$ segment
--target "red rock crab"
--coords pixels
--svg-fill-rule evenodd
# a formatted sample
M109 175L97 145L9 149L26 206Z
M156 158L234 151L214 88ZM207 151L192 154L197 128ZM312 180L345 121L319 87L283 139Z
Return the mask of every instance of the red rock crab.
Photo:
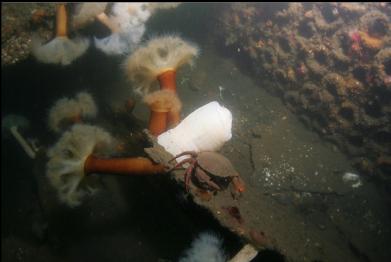
M225 190L232 181L233 189L231 191L234 197L240 195L245 189L244 183L241 179L239 174L228 159L222 155L218 153L210 151L205 151L198 153L191 151L186 151L172 158L170 162L181 156L190 155L190 157L181 161L173 167L170 171L176 169L186 163L189 164L184 174L185 185L188 192L190 180L194 176L194 184L208 190L215 191Z

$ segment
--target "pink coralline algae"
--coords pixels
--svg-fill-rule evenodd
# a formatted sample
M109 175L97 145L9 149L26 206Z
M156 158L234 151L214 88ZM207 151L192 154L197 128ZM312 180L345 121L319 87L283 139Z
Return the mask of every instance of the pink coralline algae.
M361 37L359 32L357 31L351 31L353 32L349 32L349 36L350 38L353 42L360 43L361 41Z
M391 84L391 76L386 76L384 79L384 83L387 85Z
M349 32L349 37L352 42L351 47L350 45L352 55L356 54L357 55L362 56L362 49L361 45L362 41L361 36L359 32L360 31L351 31L353 32Z
M304 63L301 63L296 69L296 71L297 75L302 76L303 76L307 73L307 69Z

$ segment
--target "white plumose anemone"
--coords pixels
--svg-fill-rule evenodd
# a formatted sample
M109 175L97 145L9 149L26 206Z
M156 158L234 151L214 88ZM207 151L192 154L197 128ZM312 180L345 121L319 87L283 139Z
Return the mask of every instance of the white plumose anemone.
M227 108L220 106L218 102L214 101L207 104L199 108L186 117L180 124L173 128L158 136L158 144L164 147L166 151L175 156L186 151L193 151L197 152L206 151L218 151L232 136L231 130L232 126L232 114ZM178 162L188 157L184 156L177 159Z
M134 82L135 91L144 94L148 93L152 83L156 80L157 76L168 70L173 70L175 71L180 67L186 64L192 64L193 58L197 57L199 53L199 49L196 45L186 41L177 36L166 36L162 37L157 37L150 40L143 46L140 47L126 59L124 66L125 66L126 73L130 81Z
M156 2L154 3L149 3L149 4L148 8L152 11L155 11L159 9L173 9L178 7L181 3L179 2Z
M44 41L35 35L32 39L32 54L36 57L38 61L45 63L59 64L64 65L68 65L72 63L72 61L79 57L88 49L89 45L89 40L85 38L76 38L72 40L65 36L60 36L55 38L46 44L43 43Z
M109 19L111 25L112 34L106 38L100 39L94 38L94 41L97 48L109 55L120 55L132 52L139 44L143 36L146 29L145 25L151 15L159 9L168 9L177 7L180 3L161 3L135 2L125 3L120 2L114 4L112 8L112 14Z
M112 31L111 35L105 38L101 39L94 38L94 41L97 48L110 55L119 55L131 52L140 42L145 31L145 24L151 15L151 13L147 7L150 3L115 3L112 9L113 15L109 18L117 27L119 31Z
M151 16L151 12L148 8L149 3L117 3L113 5L112 11L114 15L113 15L112 19L118 23L120 30L124 32L129 31L134 27L144 24L149 18Z
M79 205L83 196L94 191L93 189L87 186L83 188L80 184L84 177L84 164L87 157L95 151L96 147L111 147L113 143L113 139L110 134L100 128L89 125L76 124L70 130L65 132L58 142L48 151L49 160L47 164L47 176L53 187L57 190L59 198L61 201L72 207Z
M45 63L53 63L57 64L68 65L74 60L82 55L86 51L89 46L89 40L85 38L76 38L72 40L68 38L67 21L67 13L65 3L57 3L56 20L56 37L52 40L45 44L43 40L36 35L33 36L31 46L32 44L32 54L36 57L38 61Z
M50 108L48 123L50 129L55 132L59 132L62 130L61 127L62 121L69 119L80 117L89 117L91 118L96 116L97 112L97 108L95 103L91 95L86 92L82 92L77 94L75 99L63 98L57 101L51 109Z
M194 240L191 246L179 260L179 262L223 262L227 259L224 253L222 245L222 240L215 235L211 233L202 233Z
M129 52L129 45L127 40L127 36L119 32L115 32L110 35L110 36L100 39L94 37L94 42L96 47L108 55L120 55Z

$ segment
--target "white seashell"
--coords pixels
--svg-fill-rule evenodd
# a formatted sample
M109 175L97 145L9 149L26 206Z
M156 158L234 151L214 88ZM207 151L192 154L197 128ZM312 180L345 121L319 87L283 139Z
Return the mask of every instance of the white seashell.
M178 126L158 136L158 143L174 156L185 151L194 151L198 152L205 151L218 151L232 136L231 130L232 124L232 113L226 108L221 106L218 102L214 101L199 108L186 117ZM177 159L178 162L187 156Z
M345 183L351 183L351 186L354 188L356 188L362 185L362 182L360 176L356 174L348 172L344 173L344 174L342 178Z

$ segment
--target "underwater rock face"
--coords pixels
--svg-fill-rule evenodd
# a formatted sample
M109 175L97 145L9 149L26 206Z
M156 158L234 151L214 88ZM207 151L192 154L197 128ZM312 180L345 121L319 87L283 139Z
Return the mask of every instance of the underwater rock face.
M36 30L38 34L46 39L52 38L55 18L55 3L1 3L1 36L2 40L1 49L1 64L3 65L14 64L28 57L30 53L31 45L32 32Z
M391 5L384 3L233 3L222 9L218 25L219 43L240 52L239 56L247 56L251 62L252 70L260 80L269 78L276 84L268 90L281 96L291 110L302 117L309 119L308 123L320 134L332 140L356 162L356 166L366 175L374 175L379 178L391 181L389 174L390 166L381 160L391 155L391 19Z

